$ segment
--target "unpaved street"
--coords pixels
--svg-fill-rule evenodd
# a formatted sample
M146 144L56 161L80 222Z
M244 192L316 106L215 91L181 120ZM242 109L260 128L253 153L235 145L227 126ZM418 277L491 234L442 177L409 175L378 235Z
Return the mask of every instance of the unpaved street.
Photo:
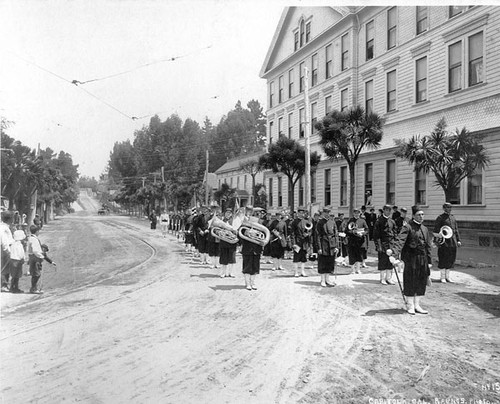
M498 334L500 319L500 279L497 268L460 268L454 276L458 283L444 285L434 282L423 303L431 314L410 316L402 310L402 301L398 286L379 286L375 260L361 275L347 275L347 268L340 268L336 288L319 288L319 276L310 268L308 278L294 278L291 261L286 261L288 270L272 272L271 265L262 265L257 291L246 291L239 268L235 278L219 278L215 269L200 265L183 252L183 245L172 235L162 239L159 232L150 230L148 222L123 216L99 216L86 210L53 221L42 230L40 238L49 244L52 258L58 263L57 271L44 263L44 296L1 294L2 319L0 339L1 365L1 396L4 403L327 403L368 403L393 398L435 403L450 399L500 401L500 352ZM29 279L23 276L21 284L26 291Z

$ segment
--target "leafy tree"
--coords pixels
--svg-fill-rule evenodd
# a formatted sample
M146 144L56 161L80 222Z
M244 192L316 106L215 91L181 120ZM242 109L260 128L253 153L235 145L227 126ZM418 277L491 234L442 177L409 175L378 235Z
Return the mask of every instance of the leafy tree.
M295 140L283 137L276 142L270 145L268 153L260 157L259 162L260 166L265 169L270 169L275 173L282 173L288 178L291 189L292 200L290 202L292 211L294 208L294 191L296 183L305 173L305 148ZM314 151L310 156L310 166L313 173L320 161L320 156Z
M246 161L242 161L240 164L240 169L244 172L249 174L252 178L252 203L255 204L258 188L256 191L256 187L255 180L257 174L262 171L262 168L259 163L259 162L258 158Z
M9 199L9 209L15 208L21 212L29 214L30 210L31 199L37 188L43 184L43 169L41 165L41 160L37 158L35 150L24 145L20 142L10 137L2 131L1 138L1 161L2 195Z
M354 106L344 111L335 110L331 112L316 124L320 137L320 144L328 157L334 161L344 159L347 163L350 176L349 209L350 216L352 216L354 208L355 184L355 166L360 154L364 149L373 150L379 148L382 140L384 119L375 113L365 113L364 109L360 106Z
M425 136L415 135L406 141L399 139L395 141L398 147L395 153L396 156L408 161L416 171L422 170L426 173L433 172L436 178L435 185L443 189L446 201L451 201L455 190L459 185L461 181L474 173L476 169L482 169L488 165L490 161L485 147L480 143L483 138L482 134L469 132L465 127L460 130L457 128L454 133L446 130L447 125L445 119L441 117L431 134Z
M93 192L97 192L98 188L98 182L94 177L84 176L80 176L78 180L77 184L79 188L88 188L92 189Z
M214 171L223 165L227 160L243 154L260 150L263 144L262 138L265 137L265 131L262 133L257 133L259 130L258 122L254 114L259 115L256 101L251 104L254 112L243 108L238 100L233 110L229 111L227 115L222 118L216 128L216 132L210 145L210 155L213 162L211 166Z
M257 100L253 99L246 104L248 108L254 117L255 121L256 129L256 142L258 147L264 147L266 143L266 126L267 128L266 121L266 117L263 112L263 108Z
M230 208L234 208L237 196L236 188L231 188L227 183L222 183L220 189L214 192L214 198L218 203L220 207L224 210L229 207Z
M139 172L136 151L129 140L122 142L116 142L110 155L109 166L109 176L113 177L116 181L125 178L129 178L136 177Z

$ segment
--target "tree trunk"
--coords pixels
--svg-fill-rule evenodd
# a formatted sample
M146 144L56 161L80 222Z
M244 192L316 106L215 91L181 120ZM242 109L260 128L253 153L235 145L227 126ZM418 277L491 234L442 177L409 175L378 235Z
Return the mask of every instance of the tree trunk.
M294 212L294 205L295 193L294 191L295 187L295 183L291 180L293 179L289 178L290 190L289 197L290 195L289 201L291 212Z
M349 169L350 180L349 199L349 217L353 217L354 204L355 196L355 164L350 164L348 165Z

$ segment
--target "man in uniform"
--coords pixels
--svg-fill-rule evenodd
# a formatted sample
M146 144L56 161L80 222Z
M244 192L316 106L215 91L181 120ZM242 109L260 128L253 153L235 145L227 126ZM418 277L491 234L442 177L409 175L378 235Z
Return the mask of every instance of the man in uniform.
M442 226L449 226L453 233L450 238L446 239L439 237L437 241L438 245L438 267L441 273L441 282L444 283L448 282L452 283L450 276L450 271L453 267L456 259L457 249L461 244L456 218L451 214L452 208L452 204L448 202L443 204L444 212L436 218L433 233L437 234L440 233Z

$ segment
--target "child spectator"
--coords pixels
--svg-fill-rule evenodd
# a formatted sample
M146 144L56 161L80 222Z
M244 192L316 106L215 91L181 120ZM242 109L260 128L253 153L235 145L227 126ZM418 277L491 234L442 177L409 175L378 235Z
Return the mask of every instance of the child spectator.
M23 230L16 230L13 235L14 241L11 247L11 266L10 270L11 278L11 282L10 293L24 293L24 291L19 288L19 280L22 276L22 267L24 263L25 255L25 251L22 242L26 237L26 236Z
M43 292L39 286L38 282L42 274L42 263L44 259L48 262L55 266L56 265L51 259L47 257L43 250L42 245L38 237L40 229L37 226L33 225L30 228L30 232L31 234L28 239L28 244L27 251L29 259L28 260L29 265L30 273L32 277L30 293L37 294L42 294Z

